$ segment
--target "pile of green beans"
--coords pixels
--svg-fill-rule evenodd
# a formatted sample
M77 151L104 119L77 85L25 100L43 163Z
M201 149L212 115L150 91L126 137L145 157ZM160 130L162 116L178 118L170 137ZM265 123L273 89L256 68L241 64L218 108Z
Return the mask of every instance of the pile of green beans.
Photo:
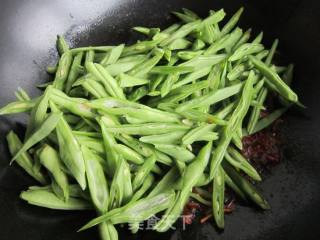
M297 94L289 87L292 80L293 64L286 67L273 65L273 60L279 40L275 40L270 50L262 44L263 32L251 40L251 29L244 31L236 26L243 11L242 7L222 25L225 15L225 10L211 11L208 17L203 19L188 9L173 13L181 20L163 30L157 28L135 27L135 31L145 35L144 39L130 46L125 45L70 48L62 36L58 36L57 47L60 57L56 66L50 66L47 70L53 77L53 81L37 86L45 92L41 96L33 99L20 87L16 93L17 100L0 109L0 115L22 113L27 113L29 118L24 139L20 139L12 130L6 137L12 157L11 163L16 163L38 182L39 186L33 186L21 193L21 198L31 204L52 209L69 210L95 210L98 216L84 226L82 230L98 225L102 239L117 240L118 236L115 224L131 223L133 232L139 231L139 223L159 213L162 219L154 226L154 231L166 232L181 214L184 206L190 198L212 205L212 212L217 226L224 229L224 217L225 189L229 188L243 200L254 203L263 209L268 209L269 205L251 182L261 181L260 175L251 164L241 153L242 147L241 138L247 134L252 134L267 127L294 104L300 105ZM260 113L270 92L277 96L283 106L263 119ZM197 194L192 192L194 188L198 189ZM212 188L212 194L205 190Z

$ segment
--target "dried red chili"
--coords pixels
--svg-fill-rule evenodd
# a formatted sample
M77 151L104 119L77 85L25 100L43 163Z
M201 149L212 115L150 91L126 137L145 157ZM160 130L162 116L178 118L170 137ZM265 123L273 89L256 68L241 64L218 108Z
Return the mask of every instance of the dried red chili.
M197 212L202 210L202 208L200 204L195 202L191 200L185 205L183 213L183 219L184 223L188 225L192 224L193 220L195 219L196 215Z

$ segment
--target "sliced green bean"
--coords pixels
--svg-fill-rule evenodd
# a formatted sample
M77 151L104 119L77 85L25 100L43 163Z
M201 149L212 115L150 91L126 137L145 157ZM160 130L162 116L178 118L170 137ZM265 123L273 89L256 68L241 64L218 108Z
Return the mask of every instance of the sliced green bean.
M62 116L56 127L56 131L58 139L60 154L62 160L68 169L73 175L83 190L86 188L85 168L83 156L81 151L80 146L71 129L67 122L66 122ZM60 112L54 104L50 102L51 106L51 110L55 113L60 115Z
M45 145L40 151L39 156L41 164L49 171L57 185L62 191L63 193L63 197L65 201L68 201L69 197L69 190L68 179L67 175L63 172L64 166L63 168L62 163L58 153L55 149L48 145Z
M81 63L83 56L83 52L78 52L80 53L76 54L73 60L66 83L65 92L68 93L69 93L73 84L76 80L78 77L80 73L80 69Z
M56 43L59 54L62 56L63 54L64 53L68 51L69 51L69 47L65 40L63 36L59 35L57 37L57 41Z
M88 201L77 198L70 197L67 201L62 200L55 195L52 191L48 190L45 190L40 189L36 190L32 190L24 191L20 194L20 198L26 201L30 204L51 209L62 210L86 210L94 208L91 205Z
M60 60L59 61L57 70L53 84L54 87L60 90L63 90L65 87L65 83L67 80L72 62L73 56L72 58L72 54L70 51L66 51L68 52L63 53Z
M35 179L42 184L46 184L46 179L44 175L39 171L35 171L34 166L34 162L30 155L26 152L24 152L16 159L16 163L21 167L31 176ZM23 145L18 136L12 131L10 131L7 136L7 140L10 153L12 156L16 155L18 151L22 148Z
M224 229L224 197L225 187L224 172L221 166L220 166L217 171L214 177L213 182L212 202L212 206L214 218L217 225L220 229Z
M267 84L270 80L270 83L274 84L276 87L276 91L282 96L286 99L292 102L298 102L298 97L296 93L281 79L277 73L270 68L264 63L253 56L249 56L250 61L254 64L254 65L267 79Z
M223 168L233 181L241 190L246 196L248 198L260 207L265 210L270 208L269 204L268 203L262 196L254 187L251 183L242 176L231 166L226 162L222 162Z
M256 133L256 132L260 131L269 126L280 117L287 111L287 108L281 108L274 111L266 117L265 117L258 121L251 133L252 134Z
M193 153L186 149L186 148L175 145L163 144L157 144L155 145L156 149L157 149L180 161L184 162L188 162L192 161L195 157Z
M48 116L48 117L34 132L25 142L21 148L15 155L12 159L11 163L33 146L45 138L54 130L59 123L62 117L62 113L53 113Z
M135 175L132 183L133 191L136 191L143 183L154 166L156 162L157 158L155 154L152 155L144 161L143 165L141 165Z

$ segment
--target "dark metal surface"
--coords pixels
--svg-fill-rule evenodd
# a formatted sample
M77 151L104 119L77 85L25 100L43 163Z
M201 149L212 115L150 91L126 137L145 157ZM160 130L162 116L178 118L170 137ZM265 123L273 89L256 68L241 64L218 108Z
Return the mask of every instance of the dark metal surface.
M302 97L302 101L309 107L301 114L290 111L284 130L287 144L283 163L267 176L260 186L272 207L271 211L263 212L247 207L237 207L235 213L226 217L226 228L224 233L218 233L211 223L200 226L189 227L186 231L173 231L162 235L151 232L147 232L135 237L121 230L120 239L229 239L233 240L310 239L320 239L320 230L318 220L320 216L320 176L320 130L319 126L320 120L319 100L320 88L320 5L318 1L284 0L280 1L270 0L249 1L223 0L208 1L164 0L103 0L79 1L67 0L31 0L27 1L15 0L1 1L0 20L0 107L14 99L13 92L20 85L34 96L38 94L34 85L47 79L44 69L47 64L55 61L56 53L54 49L56 34L64 34L72 46L110 44L132 41L136 36L129 30L133 26L139 25L154 26L165 26L172 22L169 12L187 7L205 16L210 8L225 8L228 14L234 11L242 4L247 8L240 24L244 27L252 26L256 32L264 29L267 42L276 37L280 37L280 51L296 64L296 73L293 86ZM34 183L22 170L15 166L9 167L9 156L5 141L5 135L10 128L21 129L17 123L24 123L24 117L0 117L0 240L30 239L37 240L44 239L48 240L97 239L95 229L82 233L74 233L80 226L93 216L89 213L72 212L68 213L48 210L30 206L19 200L19 192Z

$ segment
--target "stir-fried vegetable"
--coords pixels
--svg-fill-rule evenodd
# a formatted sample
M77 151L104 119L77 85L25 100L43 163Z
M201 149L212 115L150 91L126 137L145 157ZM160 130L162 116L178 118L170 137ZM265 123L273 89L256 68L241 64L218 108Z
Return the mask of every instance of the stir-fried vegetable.
M257 132L267 127L278 118L293 104L301 105L296 94L291 88L293 65L276 67L272 61L275 56L278 40L268 49L262 44L263 32L250 41L251 29L245 31L236 26L243 11L242 7L224 25L220 24L225 17L224 10L210 11L210 15L204 19L188 9L173 14L182 21L163 30L159 28L135 27L134 30L145 35L147 39L130 46L125 45L70 48L62 36L58 36L57 47L60 57L57 65L48 67L47 72L54 75L54 81L37 86L45 92L41 96L32 100L22 88L15 92L17 100L0 109L0 115L19 113L30 114L24 142L12 131L7 136L10 153L17 164L43 186L33 187L21 193L21 198L31 204L48 208L64 210L95 210L98 216L83 227L82 230L98 225L102 239L115 240L119 238L114 225L128 223L132 225L132 232L139 231L139 223L157 214L162 215L161 219L154 227L155 231L166 232L179 217L190 197L212 209L212 215L218 228L224 228L225 189L231 189L244 201L250 200L263 209L269 209L268 203L250 181L262 181L259 173L241 153L243 136ZM260 116L270 92L276 95L285 107L276 110L265 117Z

